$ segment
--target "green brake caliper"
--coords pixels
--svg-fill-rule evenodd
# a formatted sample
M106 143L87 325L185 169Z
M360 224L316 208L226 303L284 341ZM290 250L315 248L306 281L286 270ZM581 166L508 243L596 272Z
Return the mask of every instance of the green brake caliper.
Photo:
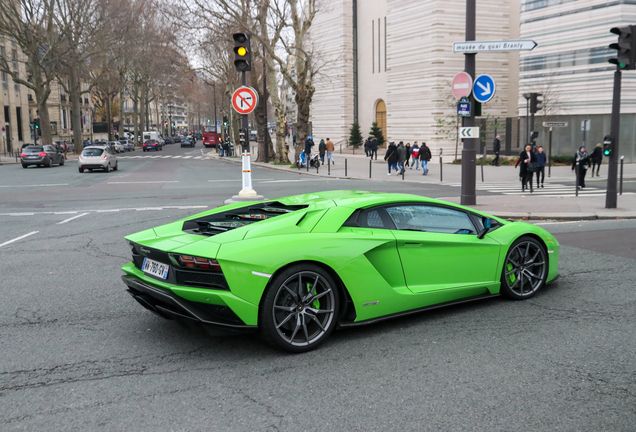
M319 309L320 305L320 303L319 299L317 299L312 302L312 307L315 309ZM311 293L312 285L311 283L307 282L306 284L308 293Z
M512 273L507 276L509 285L510 284L514 284L515 280L516 282L516 277L515 273ZM506 272L513 270L514 266L510 263L508 263L506 268Z

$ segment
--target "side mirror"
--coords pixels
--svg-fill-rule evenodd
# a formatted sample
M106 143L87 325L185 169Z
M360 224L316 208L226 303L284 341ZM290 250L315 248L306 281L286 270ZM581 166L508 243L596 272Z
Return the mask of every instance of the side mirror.
M484 228L482 230L478 235L478 239L483 239L486 234L487 234L491 227L492 226L490 218L484 217L482 219L482 223Z

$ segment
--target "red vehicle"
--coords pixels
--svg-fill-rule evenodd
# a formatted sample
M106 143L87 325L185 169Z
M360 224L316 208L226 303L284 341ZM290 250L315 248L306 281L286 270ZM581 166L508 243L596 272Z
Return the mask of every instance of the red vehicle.
M214 127L205 127L202 137L203 144L205 148L211 147L215 148L217 144L221 142L221 134L214 131Z

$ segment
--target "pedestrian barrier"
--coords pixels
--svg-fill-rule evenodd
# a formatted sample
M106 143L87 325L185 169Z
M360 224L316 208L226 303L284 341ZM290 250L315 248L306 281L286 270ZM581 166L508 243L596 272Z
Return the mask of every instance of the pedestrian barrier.
M345 159L344 163L345 173L345 177L347 177L347 159Z

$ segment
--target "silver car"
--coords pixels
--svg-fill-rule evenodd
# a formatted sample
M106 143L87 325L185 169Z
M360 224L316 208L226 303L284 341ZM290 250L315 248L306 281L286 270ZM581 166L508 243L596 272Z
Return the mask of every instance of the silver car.
M80 173L83 173L85 169L92 171L95 169L101 169L109 173L111 169L115 171L118 169L118 163L115 155L109 146L90 146L85 148L80 155L78 161L78 169Z
M109 144L115 151L117 153L123 153L125 150L125 148L123 144L118 141L113 141L109 142Z

